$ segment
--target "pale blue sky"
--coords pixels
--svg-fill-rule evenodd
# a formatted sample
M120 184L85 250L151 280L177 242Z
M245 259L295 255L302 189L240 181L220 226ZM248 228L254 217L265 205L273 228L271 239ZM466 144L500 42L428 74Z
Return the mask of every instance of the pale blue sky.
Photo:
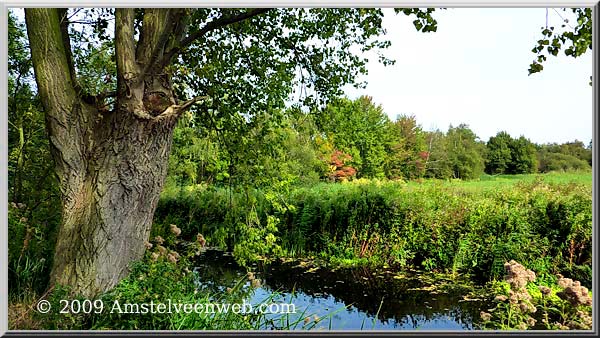
M374 56L368 66L369 73L364 79L368 81L367 89L357 89L347 85L345 92L352 99L364 94L372 96L375 103L383 106L385 112L393 119L399 114L413 115L425 130L447 130L448 126L466 123L484 142L501 130L506 131L514 137L525 136L536 143L565 142L579 140L587 145L592 137L592 87L588 84L592 69L592 55L591 51L576 59L566 56L561 52L558 57L549 57L542 72L529 76L527 69L536 56L530 51L541 37L541 27L546 25L546 10L542 8L451 8L437 11L433 14L438 22L438 31L433 33L421 33L416 31L412 23L413 18L394 14L391 9L385 9L384 25L392 45L384 54L397 61L393 66L382 66ZM560 27L562 20L551 8L548 12L548 26ZM570 13L557 10L564 17ZM22 10L17 10L18 15L22 18Z
M528 67L535 57L531 50L541 37L540 28L546 24L546 10L542 8L454 8L435 12L439 30L434 33L420 33L415 30L411 19L403 15L386 15L384 22L392 46L386 51L386 55L396 60L396 65L384 67L373 58L368 66L369 74L364 78L369 82L366 89L347 88L346 93L351 99L363 94L372 96L375 103L382 105L386 113L393 119L399 114L415 115L417 120L425 130L447 130L448 126L466 123L484 142L501 130L505 130L514 137L524 136L537 143L557 142L561 143L578 139L587 145L592 137L592 88L589 84L589 78L592 73L592 51L577 59L564 56L561 51L558 57L549 57L542 72L528 76ZM562 19L550 8L548 16L550 26L560 27Z

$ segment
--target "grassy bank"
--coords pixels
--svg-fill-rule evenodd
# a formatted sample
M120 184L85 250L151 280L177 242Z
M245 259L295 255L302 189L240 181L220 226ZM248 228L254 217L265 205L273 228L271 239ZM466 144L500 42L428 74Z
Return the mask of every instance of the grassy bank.
M541 278L560 272L591 286L591 239L592 217L591 173L552 175L490 176L471 182L429 180L411 183L388 181L362 180L339 184L323 183L308 187L292 188L285 186L265 191L253 189L226 189L200 186L166 189L157 209L155 234L166 233L170 224L177 224L183 231L183 237L203 233L210 244L233 250L242 262L279 256L312 257L334 264L351 265L355 264L388 265L402 269L411 268L435 271L469 274L482 281L502 278L504 262L514 259L534 270Z

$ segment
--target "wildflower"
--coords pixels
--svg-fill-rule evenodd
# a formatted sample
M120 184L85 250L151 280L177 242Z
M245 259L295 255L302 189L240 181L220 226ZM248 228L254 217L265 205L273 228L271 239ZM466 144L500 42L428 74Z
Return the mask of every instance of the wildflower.
M319 322L320 320L320 318L315 314L313 317L315 322Z
M164 239L160 236L156 236L154 239L154 240L158 245L159 243L159 245L164 243Z
M559 329L562 330L570 330L570 329L569 327L565 325L559 324Z
M25 217L21 217L20 220L21 223L26 223L28 220L29 219Z
M592 305L592 299L589 295L589 292L587 288L579 285L573 285L566 287L563 291L556 293L561 299L569 301L573 306L585 305L590 306Z
M525 313L529 312L534 313L537 311L536 307L531 303L527 301L521 301L519 305L520 310Z
M167 249L163 246L161 245L157 245L157 248L161 256L162 255L166 255L167 253Z
M529 281L534 281L536 277L533 271L526 268L512 259L511 261L504 264L506 272L505 280L510 284L512 288L517 289L521 289L525 287Z
M520 330L527 330L527 324L523 322L522 322L516 327Z
M15 202L11 202L10 205L12 208L18 208L17 204Z
M17 208L22 209L26 207L26 205L22 203L17 203Z
M532 327L536 324L536 320L534 318L530 317L528 317L527 322L527 324L531 327Z
M529 308L528 304L524 303L526 302L521 302L519 305L520 310L523 312L528 312Z
M509 290L509 300L511 304L517 304L519 300L518 294L512 290Z
M174 234L176 235L174 236L179 236L181 233L181 229L179 228L174 224L170 224L170 231Z
M306 317L304 320L304 324L308 324L310 321L310 317Z
M257 288L261 286L261 280L259 279L253 279L251 282L251 284L253 288Z
M180 254L179 256L178 252L175 251L171 251L170 254L178 260L180 259Z
M565 288L569 287L573 285L573 280L569 278L565 278L561 276L558 280L557 282L560 287Z
M159 257L160 256L159 253L155 252L151 254L151 257L153 261L156 261Z
M572 320L568 322L566 326L570 329L582 330L589 329L582 323L578 322L574 320Z
M153 247L152 243L151 243L147 241L145 241L144 244L144 245L148 251L150 249Z
M590 329L592 326L592 320L591 313L582 313L580 316L582 323L586 328L586 329Z
M172 262L172 263L176 263L177 262L177 258L171 253L170 252L167 256L168 260Z
M482 320L486 322L491 320L492 315L491 314L487 312L481 311L480 314L480 318L481 316Z
M249 280L251 281L255 279L254 273L250 271L247 274Z
M227 293L230 293L234 290L230 287L227 287L226 290Z

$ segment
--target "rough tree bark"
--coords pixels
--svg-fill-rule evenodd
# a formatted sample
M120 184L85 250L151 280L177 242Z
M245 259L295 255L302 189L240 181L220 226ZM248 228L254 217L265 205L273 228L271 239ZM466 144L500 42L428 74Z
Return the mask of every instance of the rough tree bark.
M267 9L251 10L246 14L213 20L202 34L185 37L185 9L145 9L139 41L134 40L134 9L117 9L115 17L115 43L117 67L117 87L115 108L110 111L99 109L97 104L104 96L92 97L85 95L77 83L68 34L65 9L28 9L24 11L38 91L46 113L46 124L56 171L59 180L63 204L62 217L51 276L51 283L70 286L72 293L92 297L111 288L128 273L129 262L143 257L144 242L149 237L153 216L166 175L173 131L178 118L197 98L178 104L172 89L171 78L164 70L174 56L184 47L210 30L262 13Z

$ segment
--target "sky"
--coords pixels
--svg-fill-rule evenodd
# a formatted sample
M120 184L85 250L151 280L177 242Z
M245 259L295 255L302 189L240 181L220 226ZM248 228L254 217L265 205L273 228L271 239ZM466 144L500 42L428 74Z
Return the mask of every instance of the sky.
M592 71L592 50L578 58L566 57L562 50L557 57L549 56L542 72L528 76L529 65L536 55L530 51L541 37L541 27L546 25L546 10L542 8L452 8L433 12L438 24L437 33L417 33L410 17L385 13L384 26L392 45L384 54L397 62L392 66L382 66L374 56L368 64L368 75L362 78L368 82L366 89L357 89L351 86L345 88L346 96L353 98L368 94L394 120L398 114L413 115L424 130L447 130L450 125L467 124L481 140L486 141L500 131L505 131L514 137L524 136L536 143L561 143L579 140L587 145L592 137L592 87L588 84ZM548 12L548 26L560 27L562 20L551 8ZM565 17L565 13L559 10L560 15Z
M592 137L592 87L588 84L592 70L592 50L578 58L566 57L562 50L557 57L549 56L542 72L528 76L529 65L537 56L530 51L541 37L541 27L546 26L546 8L451 8L434 12L438 25L437 32L427 33L417 32L412 23L414 18L395 14L388 7L383 23L392 46L383 52L389 58L396 60L393 66L383 66L374 54L368 65L368 75L362 78L368 82L366 89L357 89L350 85L345 87L346 96L353 98L368 94L376 104L380 104L393 121L398 114L413 115L424 130L447 130L450 125L467 124L481 140L486 141L500 131L505 131L515 138L522 135L536 143L562 143L578 140L587 145ZM548 12L548 26L560 27L563 19L551 8ZM570 12L557 11L565 18ZM22 18L22 10L17 10L18 16Z

